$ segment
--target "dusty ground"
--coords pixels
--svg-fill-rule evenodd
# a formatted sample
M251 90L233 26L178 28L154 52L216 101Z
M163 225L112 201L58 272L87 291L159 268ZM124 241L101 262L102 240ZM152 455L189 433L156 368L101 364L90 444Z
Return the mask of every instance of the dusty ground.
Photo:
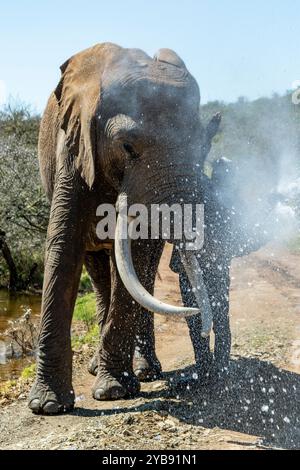
M0 449L244 449L283 448L300 448L300 330L300 256L293 255L283 248L270 246L255 254L234 262L232 268L231 319L233 334L233 348L231 374L227 382L218 386L210 384L199 387L194 380L193 387L192 350L184 322L157 320L157 348L165 373L164 381L143 385L141 396L133 400L101 403L91 400L90 391L93 379L87 372L85 363L75 374L75 387L77 399L75 412L57 417L34 416L26 409L26 401L22 399L0 410ZM162 278L157 287L157 294L160 298L179 303L177 277L167 269L169 253L166 253L160 271ZM191 378L189 387L177 387L186 376Z

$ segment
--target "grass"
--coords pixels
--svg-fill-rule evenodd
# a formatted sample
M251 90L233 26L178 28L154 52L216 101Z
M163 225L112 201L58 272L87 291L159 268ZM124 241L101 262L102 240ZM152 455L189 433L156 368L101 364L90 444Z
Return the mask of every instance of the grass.
M2 383L0 383L0 398L1 400L9 396L12 390L16 385L17 381L15 380L9 380Z
M98 341L99 335L99 328L96 323L96 319L95 314L96 308L95 293L89 293L77 299L74 311L74 319L78 321L82 321L86 326L87 332L81 335L74 335L72 338L72 347L75 349L81 348L80 347L85 344L89 344L93 345Z
M21 374L21 379L25 379L26 380L35 377L36 371L36 363L34 363L24 368Z
M92 326L95 322L95 312L96 308L95 295L94 293L89 293L82 296L77 299L74 311L74 317L73 315L74 320L78 320L82 321L86 324L88 328Z
M97 324L94 324L92 328L86 333L81 335L74 335L72 338L72 348L76 350L76 349L80 349L83 345L87 344L90 345L94 345L98 342L99 338L99 328Z
M91 292L92 290L92 285L91 280L85 268L84 267L81 275L79 287L79 291L83 293Z
M0 406L6 403L16 400L21 395L27 394L36 374L36 364L31 364L26 367L23 370L20 377L16 380L10 380L0 383Z

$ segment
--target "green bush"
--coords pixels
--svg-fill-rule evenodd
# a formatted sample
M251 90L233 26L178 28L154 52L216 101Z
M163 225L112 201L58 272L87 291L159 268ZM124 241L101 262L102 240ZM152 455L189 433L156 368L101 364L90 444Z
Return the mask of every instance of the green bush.
M48 221L49 205L41 185L37 153L37 141L40 116L32 114L28 108L23 105L15 105L15 108L9 106L0 112L0 230L4 235L5 241L15 265L17 280L11 288L18 290L33 286L40 288L42 284L44 245ZM9 269L0 250L0 286L7 286L9 279ZM36 264L37 266L34 276L29 276Z
M76 335L72 337L72 348L75 349L79 348L83 345L85 344L94 345L98 342L99 338L99 326L95 323L86 334L80 335Z
M24 379L28 379L34 377L36 373L36 363L34 363L24 368L21 374L21 378Z

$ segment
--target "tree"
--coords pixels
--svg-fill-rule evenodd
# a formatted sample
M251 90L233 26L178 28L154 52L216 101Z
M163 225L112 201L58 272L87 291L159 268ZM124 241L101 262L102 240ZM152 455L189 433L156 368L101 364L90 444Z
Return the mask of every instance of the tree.
M0 227L1 233L0 258L0 283L8 285L12 289L17 290L26 288L32 281L41 284L43 260L43 248L48 218L49 206L44 194L40 181L37 153L37 139L38 121L36 116L30 117L27 111L19 108L14 112L11 108L7 113L2 112L0 116Z

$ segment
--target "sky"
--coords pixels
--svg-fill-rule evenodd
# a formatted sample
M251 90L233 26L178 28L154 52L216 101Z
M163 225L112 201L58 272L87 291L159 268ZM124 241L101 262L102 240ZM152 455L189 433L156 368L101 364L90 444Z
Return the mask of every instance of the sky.
M74 53L101 42L113 42L125 47L139 47L151 55L163 47L174 49L183 59L199 83L202 103L217 100L231 102L242 96L252 99L283 92L292 88L295 81L300 79L299 45L300 39L300 0L123 0L42 0L0 0L0 103L14 98L29 104L38 112L42 111L50 93L56 85L60 75L59 66Z

